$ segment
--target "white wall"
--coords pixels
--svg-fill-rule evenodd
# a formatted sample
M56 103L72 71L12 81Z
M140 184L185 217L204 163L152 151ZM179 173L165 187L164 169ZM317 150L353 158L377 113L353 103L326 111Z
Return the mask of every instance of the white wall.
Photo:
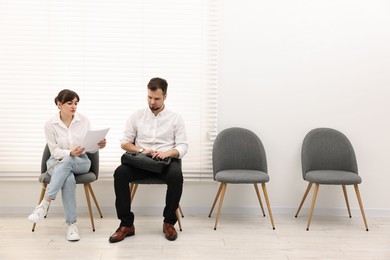
M390 47L390 1L349 0L327 1L291 1L287 0L267 1L221 1L220 54L219 129L235 126L247 127L257 133L264 143L268 158L270 176L269 191L273 205L277 207L286 207L297 206L307 184L302 180L300 164L300 149L304 135L314 127L328 127L335 128L345 133L350 139L356 151L359 169L363 182L360 188L365 209L375 209L390 210L389 192L390 126L389 114L390 108ZM327 187L320 187L317 207L345 207L342 195L341 188ZM349 195L351 202L357 208L356 197L351 187Z
M388 162L390 154L390 124L388 115L390 91L390 8L389 1L360 0L314 1L295 1L222 0L220 4L219 105L219 129L235 126L247 127L259 135L265 146L271 180L267 186L273 212L287 212L293 214L307 185L302 179L300 165L300 148L303 137L310 129L318 127L331 127L342 131L349 137L355 149L363 182L360 189L367 215L380 214L390 215L390 192L387 188L390 178ZM0 182L0 212L30 212L37 201L40 187L38 181L5 181ZM211 182L186 182L181 204L187 214L207 214L217 189L217 183ZM258 204L252 185L229 185L223 209L232 213L240 207L242 211L259 213ZM144 186L139 189L134 207L144 212L159 210L164 201L165 191L164 186ZM316 208L317 213L326 210L345 212L345 205L340 187L320 187ZM104 211L114 213L114 196L112 180L100 180L94 184L95 192ZM85 211L85 199L81 185L78 189L78 199L80 211ZM354 191L350 187L349 192L351 206L354 210L358 208ZM53 205L53 210L61 210L60 200Z

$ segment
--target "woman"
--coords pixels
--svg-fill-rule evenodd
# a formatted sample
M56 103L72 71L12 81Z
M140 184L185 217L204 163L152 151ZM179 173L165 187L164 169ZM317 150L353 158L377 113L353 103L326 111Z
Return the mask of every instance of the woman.
M52 177L47 187L44 198L41 202L29 216L28 219L35 223L42 221L47 212L51 201L55 199L58 192L61 189L65 218L68 225L67 238L70 241L78 241L80 238L76 224L76 188L75 175L86 173L90 170L91 163L86 153L84 148L80 146L85 135L90 128L90 123L88 118L77 112L77 107L80 100L77 93L68 89L63 89L54 100L59 110L51 119L47 121L44 128L45 132L46 141L51 153L51 157L47 160L48 174ZM105 139L98 143L99 148L103 148L107 145Z

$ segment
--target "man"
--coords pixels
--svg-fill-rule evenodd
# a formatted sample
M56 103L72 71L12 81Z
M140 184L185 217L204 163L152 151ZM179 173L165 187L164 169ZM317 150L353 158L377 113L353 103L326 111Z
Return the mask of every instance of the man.
M131 211L131 203L130 198L129 183L135 180L139 180L152 175L161 179L167 183L166 204L163 213L163 231L167 239L173 242L177 237L177 233L174 226L177 221L176 213L182 193L183 183L183 177L181 167L181 159L186 154L188 147L185 126L182 117L178 114L166 109L164 103L167 96L167 89L168 85L166 80L159 78L152 78L147 86L147 93L148 108L139 110L132 114L126 123L126 127L121 143L121 148L128 152L138 153L151 154L153 158L164 159L168 157L172 158L170 165L160 174L158 174L138 169L125 165L121 165L115 170L114 177L114 184L116 199L115 205L118 219L120 219L120 225L116 232L108 239L112 243L121 241L126 237L135 235L134 220L134 215Z

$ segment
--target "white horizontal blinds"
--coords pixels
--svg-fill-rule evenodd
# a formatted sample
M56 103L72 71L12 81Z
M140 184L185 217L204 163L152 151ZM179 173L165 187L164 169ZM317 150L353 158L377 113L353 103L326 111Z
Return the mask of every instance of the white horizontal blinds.
M0 8L0 119L0 174L8 176L26 176L36 169L35 177L40 168L41 152L44 146L43 123L49 117L47 111L54 103L50 94L50 87L48 71L48 37L47 10L46 3L35 1L33 5L27 1L0 1Z
M168 108L178 112L183 116L186 124L190 148L183 162L183 170L187 178L211 176L211 160L212 138L216 131L217 43L217 10L215 1L201 1L195 0L177 1L83 1L43 1L40 7L33 8L29 15L36 25L26 20L22 27L37 31L38 38L35 45L31 45L32 38L13 36L13 42L8 44L22 64L32 64L23 70L16 66L9 66L12 62L11 53L6 60L0 60L0 68L10 70L8 79L1 73L0 80L13 85L7 93L9 101L14 104L6 114L3 108L0 113L10 115L10 120L20 123L12 126L12 122L1 122L1 174L5 175L23 171L26 176L31 169L38 169L43 140L43 124L56 110L52 99L62 88L70 88L78 92L81 98L79 111L87 115L95 129L110 127L107 147L101 151L100 162L101 176L111 177L114 170L120 162L121 151L119 142L127 119L133 111L146 106L146 85L150 78L157 76L166 78L169 84L166 104ZM8 136L19 131L23 136L23 129L27 126L18 119L22 103L33 113L27 118L35 122L31 128L34 141L24 141L19 148L14 145L13 152L10 156L13 161L21 154L25 158L26 146L34 150L29 150L29 162L12 169L10 161L2 161L11 147L10 143L18 142L18 138ZM23 20L24 14L20 9L28 9L29 1L16 1L8 11L10 20L18 18ZM16 99L12 91L19 93L28 89L33 93L26 96L27 102ZM32 74L37 79L34 85L29 79L25 85L18 79L29 78ZM1 25L2 31L14 35L15 31ZM23 51L29 55L20 55L22 50L14 46L23 46ZM36 55L30 60L27 56ZM2 102L1 106L9 106Z
M201 137L201 146L204 147L201 157L201 169L202 177L212 177L212 147L217 134L217 123L218 79L218 5L218 1L209 1L207 10L206 29L205 28L207 42L206 47L207 48L204 56L204 62L206 69L202 71L206 75L205 78L204 91L202 97L203 102L206 102L206 107L203 113L203 120L202 120L204 127L201 131L200 135Z

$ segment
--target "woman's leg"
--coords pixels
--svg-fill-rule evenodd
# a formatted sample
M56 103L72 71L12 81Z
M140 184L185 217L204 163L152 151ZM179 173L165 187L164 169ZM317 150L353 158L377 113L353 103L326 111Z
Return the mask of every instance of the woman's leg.
M35 223L41 222L46 214L52 199L55 199L59 190L62 189L63 201L64 209L67 222L72 224L76 219L75 179L74 174L79 174L87 172L90 168L90 161L87 155L84 155L80 157L73 157L69 156L59 161L53 158L49 158L47 162L48 172L51 177L50 183L47 186L44 199L40 203L29 216L28 219Z
M67 223L70 224L76 223L77 219L76 212L76 184L75 175L86 173L89 171L91 163L87 155L83 155L79 157L73 157L73 161L72 165L71 172L64 181L61 190L62 198L64 209L65 218Z
M57 194L62 187L63 184L69 175L72 174L73 163L74 163L71 156L68 156L59 161L57 165L56 165L48 172L51 177L50 182L47 186L46 192L45 193L45 197L51 200L55 199ZM47 163L48 167L51 167L55 162L56 164L56 159L50 158Z
M75 176L72 174L68 176L68 177L63 184L61 191L63 205L64 207L64 212L66 223L71 224L76 223L77 218L76 213L76 185Z

